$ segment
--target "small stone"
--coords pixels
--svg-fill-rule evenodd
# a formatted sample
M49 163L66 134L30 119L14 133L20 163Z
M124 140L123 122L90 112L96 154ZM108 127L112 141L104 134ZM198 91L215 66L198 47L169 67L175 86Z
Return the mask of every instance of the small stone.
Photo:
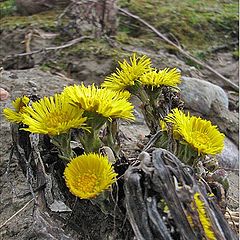
M0 88L0 100L3 101L8 99L10 95L9 92L2 88Z
M21 15L30 15L45 11L49 10L49 9L53 8L54 4L55 4L55 0L40 0L36 1L32 0L16 0L16 4L17 10Z
M59 200L54 200L54 201L49 207L52 212L71 212L72 210L63 202Z
M238 148L230 139L226 138L225 139L224 144L224 148L221 154L217 155L217 157L219 160L220 165L223 167L233 169L238 169L239 167L239 153Z
M37 84L31 80L27 82L29 83L28 84L32 87L37 87Z

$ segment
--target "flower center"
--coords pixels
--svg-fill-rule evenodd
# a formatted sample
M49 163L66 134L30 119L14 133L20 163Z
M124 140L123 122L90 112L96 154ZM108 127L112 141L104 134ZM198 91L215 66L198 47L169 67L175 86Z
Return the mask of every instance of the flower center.
M80 190L84 192L94 192L94 189L96 185L97 181L97 176L95 174L91 173L84 173L84 174L78 177L77 185Z
M194 138L195 142L196 142L200 145L205 145L209 143L210 139L207 135L208 134L201 133L203 132L196 131L192 133L192 137Z
M67 114L63 114L58 112L52 112L52 114L51 112L46 120L46 125L47 125L54 128L55 127L59 125L59 123L68 122L69 120L69 116Z

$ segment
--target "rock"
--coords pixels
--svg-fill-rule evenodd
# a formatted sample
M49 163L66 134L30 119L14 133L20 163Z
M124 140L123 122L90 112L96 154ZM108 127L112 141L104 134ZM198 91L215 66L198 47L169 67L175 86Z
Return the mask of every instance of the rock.
M0 81L1 81L1 86L11 94L11 98L4 102L5 103L10 105L11 101L18 97L20 97L24 94L30 94L34 93L40 96L39 97L52 95L58 92L61 92L66 85L73 84L73 82L69 80L68 81L58 76L42 71L37 68L34 68L26 70L21 70L3 71ZM33 91L34 88L37 91Z
M36 1L32 0L16 0L16 4L17 10L21 15L30 15L45 11L49 10L49 9L53 8L54 5L56 1L54 0L40 0Z
M4 69L7 70L17 69L21 70L22 69L26 69L33 68L35 64L34 59L32 56L28 55L24 56L9 56L3 59L2 64Z
M112 65L112 60L110 59L94 59L86 58L82 57L80 62L78 58L78 60L72 60L74 61L69 60L69 62L67 66L67 71L69 76L74 79L78 80L79 82L83 82L87 84L94 82L97 84L101 84L100 83L111 69Z
M141 152L141 148L145 147L142 144L146 136L149 136L150 132L150 131L146 125L145 124L141 125L133 123L131 123L121 122L120 126L119 127L120 131L120 135L124 140L121 146L121 149L130 156L136 156L136 152Z
M205 117L207 119L211 120L212 123L218 126L220 130L238 146L239 146L239 117L238 112L234 112L230 111L224 107L219 105L220 104L212 104L211 110L209 115L207 116L202 116Z
M9 98L9 94L5 89L1 88L0 88L0 101L3 101L8 99Z
M2 27L2 31L0 36L1 38L0 59L6 59L8 55L9 56L18 53L22 53L26 51L25 47L25 43L24 45L23 42L25 38L26 29L22 29L6 30L3 29L3 26L0 27Z
M225 137L224 148L222 152L222 153L217 156L219 160L220 165L223 167L234 169L238 169L239 167L239 153L238 148L230 139L226 138Z
M182 79L182 83L180 84L181 94L182 98L185 103L186 108L190 109L205 115L209 115L211 111L212 104L219 105L216 107L220 107L228 109L228 99L227 95L222 88L209 82L195 78L192 78L183 76Z

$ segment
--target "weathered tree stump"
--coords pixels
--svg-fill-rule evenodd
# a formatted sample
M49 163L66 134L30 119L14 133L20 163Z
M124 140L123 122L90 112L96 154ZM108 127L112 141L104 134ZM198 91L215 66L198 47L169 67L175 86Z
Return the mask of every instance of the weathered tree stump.
M170 152L163 149L158 149L152 152L152 156L145 152L142 152L139 157L140 163L138 166L129 167L125 174L125 185L124 183L127 214L137 239L141 240L148 239L148 240L159 239L164 240L169 239L237 239L237 236L230 227L217 204L214 196L208 194L205 184L198 179L191 168L185 165ZM215 238L210 238L209 230ZM208 225L208 232L206 229Z

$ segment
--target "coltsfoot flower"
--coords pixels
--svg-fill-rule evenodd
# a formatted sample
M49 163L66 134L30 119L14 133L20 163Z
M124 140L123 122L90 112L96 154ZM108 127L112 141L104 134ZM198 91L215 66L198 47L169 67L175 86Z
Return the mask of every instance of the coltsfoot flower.
M195 116L185 115L181 110L175 109L165 118L165 121L173 124L173 131L179 134L185 142L186 142L198 151L198 155L203 154L207 154L214 155L219 153L223 150L224 144L224 135L218 131L217 126L212 125L210 121L205 120Z
M13 110L9 108L5 108L3 111L4 115L8 121L17 123L21 123L23 119L23 115L25 107L27 106L30 100L27 96L24 96L20 98L16 98L13 102L12 100L12 104L15 110Z
M181 82L180 78L181 78L180 72L175 68L170 70L169 68L165 68L165 69L157 71L158 70L153 70L143 74L140 78L141 83L144 85L154 88L154 87L167 86L175 87Z
M139 81L139 79L142 75L143 74L151 70L152 70L151 65L151 59L146 56L145 55L139 58L136 57L136 54L132 54L134 55L130 58L130 63L129 63L125 60L122 62L118 62L120 67L116 69L116 72L111 74L110 76L106 77L102 85L103 87L111 89L115 91L119 91L128 90L128 88L136 84L136 81Z
M133 105L127 100L131 95L127 92L116 92L109 89L96 87L94 84L90 86L86 87L82 84L83 85L77 85L66 87L63 92L70 98L72 103L82 109L88 112L95 113L109 119L114 118L119 118L129 120L134 120L133 109Z
M107 158L101 155L93 153L88 153L90 154L85 154L77 157L73 159L68 164L64 172L66 184L72 194L83 199L89 199L94 198L102 192L110 187L116 180L117 175L114 171L113 166L109 162Z
M86 117L82 117L83 111L76 107L71 105L68 100L66 96L62 94L56 94L53 96L43 98L38 101L32 103L32 106L27 106L29 107L24 108L24 113L22 114L23 118L23 123L29 126L27 128L23 128L23 130L32 132L33 133L43 134L47 134L51 136L59 135L63 133L67 133L71 128L85 128Z

